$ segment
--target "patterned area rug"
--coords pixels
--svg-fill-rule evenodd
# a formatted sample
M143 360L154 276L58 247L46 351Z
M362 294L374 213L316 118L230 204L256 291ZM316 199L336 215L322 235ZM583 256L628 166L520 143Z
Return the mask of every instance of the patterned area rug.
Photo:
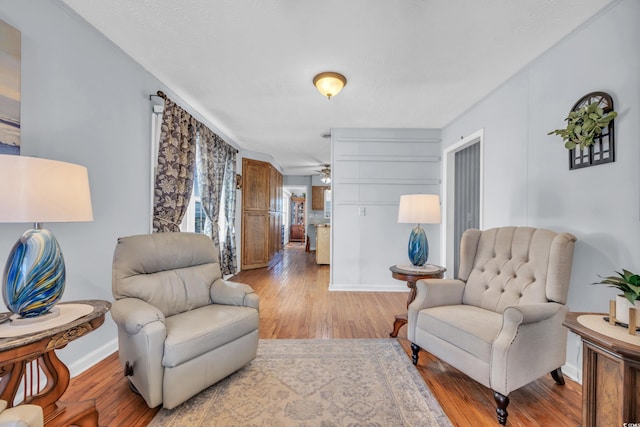
M351 426L384 427L452 426L449 420L396 339L356 339L288 340L260 340L257 358L245 367L172 410L161 409L149 426L202 426L247 427L252 426L275 427L309 427L313 426L326 427Z

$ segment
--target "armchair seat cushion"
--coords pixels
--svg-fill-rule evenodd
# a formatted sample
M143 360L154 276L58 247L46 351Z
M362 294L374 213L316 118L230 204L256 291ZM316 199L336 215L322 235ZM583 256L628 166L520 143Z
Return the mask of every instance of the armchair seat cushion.
M502 314L474 306L466 305L445 306L433 307L421 311L418 316L416 328L430 332L429 333L471 354L482 361L489 363L494 340L502 326Z
M213 304L167 317L165 322L167 333L167 337L164 344L164 354L162 362L163 367L174 367L237 339L249 333L258 329L259 319L258 313L254 308Z

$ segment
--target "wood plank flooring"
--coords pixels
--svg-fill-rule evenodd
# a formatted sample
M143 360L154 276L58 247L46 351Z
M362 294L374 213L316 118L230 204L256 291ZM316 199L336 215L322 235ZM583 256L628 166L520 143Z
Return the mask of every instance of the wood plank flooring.
M405 311L407 293L353 292L328 292L329 266L315 265L314 253L305 253L303 246L294 246L275 258L269 267L240 273L234 280L250 284L260 297L260 339L309 338L387 338L392 328L394 315ZM142 399L130 391L115 353L73 380L62 401L96 399L100 417L100 424L104 426L129 427L146 426L158 410L148 408ZM455 426L498 426L495 416L495 406L492 392L445 363L422 351L417 368ZM510 394L508 426L579 426L581 418L581 385L567 379L566 386L557 386L549 375ZM406 338L406 327L402 327L398 339L409 355L411 345Z

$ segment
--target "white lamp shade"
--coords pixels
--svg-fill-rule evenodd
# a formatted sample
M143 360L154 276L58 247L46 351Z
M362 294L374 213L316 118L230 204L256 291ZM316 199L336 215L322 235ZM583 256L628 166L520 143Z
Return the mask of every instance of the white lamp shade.
M92 221L93 217L87 169L82 166L64 162L16 155L0 155L0 223L13 223L74 222Z
M398 223L427 224L431 223L436 224L441 222L441 215L439 195L429 194L414 194L412 195L401 195L398 216Z

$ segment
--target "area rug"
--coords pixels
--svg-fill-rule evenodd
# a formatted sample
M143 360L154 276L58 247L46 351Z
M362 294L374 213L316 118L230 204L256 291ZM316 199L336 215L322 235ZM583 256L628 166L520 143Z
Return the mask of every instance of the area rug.
M165 426L284 427L327 427L350 426L385 427L452 426L449 420L396 339L356 339L288 340L260 340L257 358L245 367L197 395L173 410L162 409L149 424L153 427Z

